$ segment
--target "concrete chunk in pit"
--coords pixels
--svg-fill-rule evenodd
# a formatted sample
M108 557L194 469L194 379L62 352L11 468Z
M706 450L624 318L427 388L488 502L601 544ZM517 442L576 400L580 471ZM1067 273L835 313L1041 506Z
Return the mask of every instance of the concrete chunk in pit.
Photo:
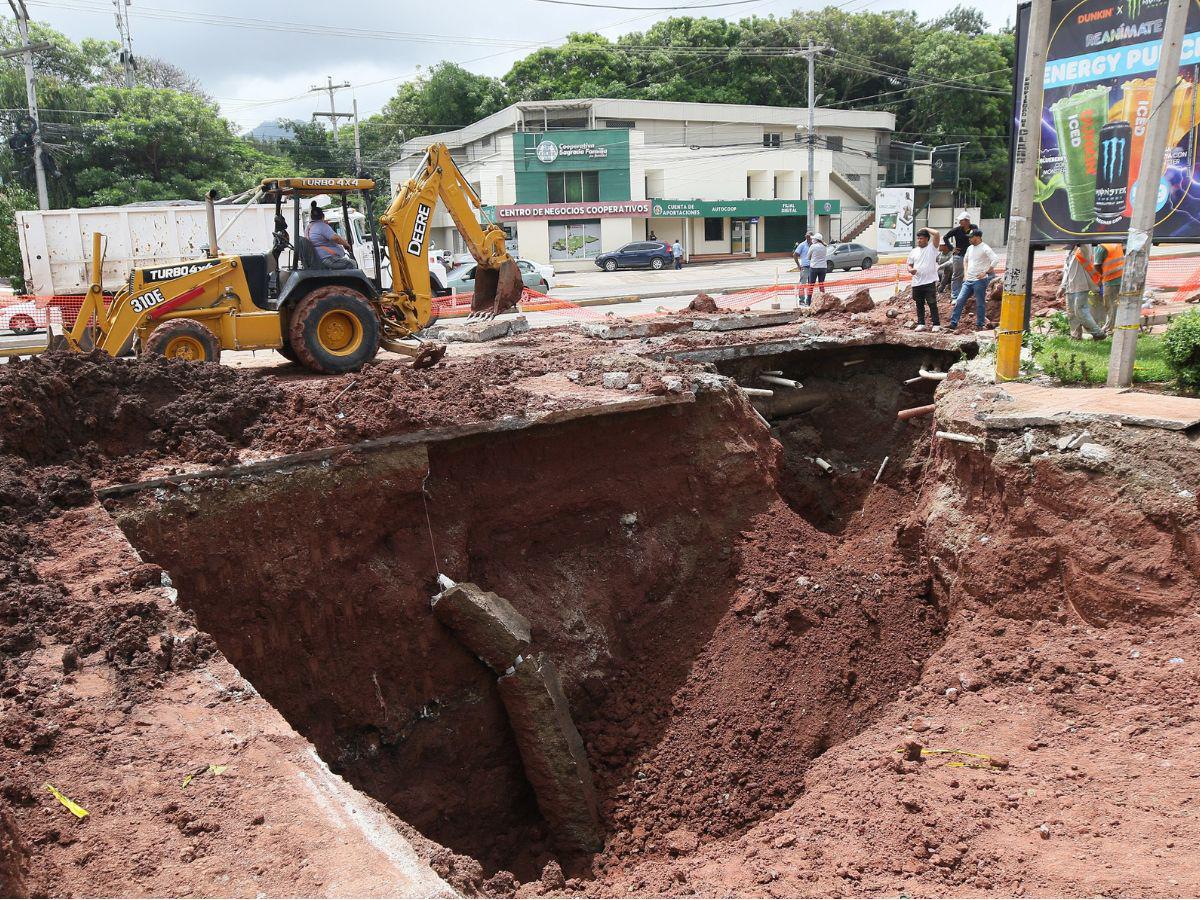
M499 675L508 670L529 647L531 637L529 621L506 600L494 593L485 591L470 583L456 585L434 597L432 603L435 617L455 634L458 640Z
M582 740L574 724L553 663L544 653L523 659L513 672L498 680L499 693L507 711L527 776L556 845L565 852L595 852L603 846L603 840L592 778Z

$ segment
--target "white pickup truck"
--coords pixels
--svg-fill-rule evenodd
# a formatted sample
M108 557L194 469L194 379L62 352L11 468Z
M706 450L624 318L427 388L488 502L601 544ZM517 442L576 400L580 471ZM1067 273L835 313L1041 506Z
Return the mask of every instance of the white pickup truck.
M128 279L131 269L203 258L208 250L207 216L204 203L173 200L169 203L39 211L19 211L16 216L27 293L39 296L69 296L85 294L88 288L92 232L105 235L103 289L111 293ZM270 248L274 226L274 206L270 204L217 205L215 209L219 251L224 254L264 253ZM365 216L356 210L349 211L356 259L364 272L374 276L375 262ZM430 253L430 271L435 293L443 293L447 280L446 268ZM332 205L326 209L326 220L337 233L346 236L341 208ZM385 264L382 275L384 288L390 285L390 271ZM280 264L291 264L286 253ZM308 226L306 215L301 228Z

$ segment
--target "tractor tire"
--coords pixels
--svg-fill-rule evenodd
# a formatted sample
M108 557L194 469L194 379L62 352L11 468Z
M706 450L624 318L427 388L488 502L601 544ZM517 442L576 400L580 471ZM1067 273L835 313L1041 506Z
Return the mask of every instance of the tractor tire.
M144 343L142 350L142 355L154 355L197 362L219 362L221 353L220 341L217 336L200 322L193 319L181 318L168 321L154 329Z
M339 374L357 370L376 356L380 345L381 327L378 316L364 295L350 288L331 286L314 290L296 304L289 317L288 342L300 363L311 370L325 374Z

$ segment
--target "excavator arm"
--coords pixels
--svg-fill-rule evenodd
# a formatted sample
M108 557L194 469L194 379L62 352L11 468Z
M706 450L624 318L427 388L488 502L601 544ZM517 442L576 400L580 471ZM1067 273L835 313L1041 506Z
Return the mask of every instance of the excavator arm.
M428 258L429 229L438 199L442 201L477 263L474 294L472 301L472 318L490 318L514 306L520 299L523 287L520 270L505 248L505 233L496 224L479 225L477 212L482 206L480 199L452 159L445 144L437 143L430 146L415 175L404 184L380 221L391 265L392 288L383 295L383 305L396 311L404 329L411 335L424 327L431 319L432 296Z

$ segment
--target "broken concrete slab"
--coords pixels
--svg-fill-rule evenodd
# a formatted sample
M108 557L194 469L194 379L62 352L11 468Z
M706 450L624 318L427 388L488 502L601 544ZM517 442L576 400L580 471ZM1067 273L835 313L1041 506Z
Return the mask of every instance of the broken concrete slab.
M692 320L664 319L651 319L643 321L590 322L579 323L579 327L583 334L590 337L606 340L620 340L650 337L692 330Z
M800 314L796 309L776 312L760 313L754 312L717 315L707 318L693 320L692 325L696 331L715 331L719 332L776 326L790 324L800 318Z
M529 330L528 320L524 315L512 317L499 317L486 322L470 323L457 323L449 322L443 325L435 325L422 332L422 336L432 340L447 342L465 342L474 343L490 341L522 333Z
M1185 430L1200 423L1200 400L1189 398L1117 388L1083 388L1051 387L1013 382L1005 386L1012 397L1011 403L998 403L989 411L980 413L978 417L988 430L1002 430L1094 421L1116 421L1124 424L1171 430Z
M593 782L583 742L574 724L554 665L545 654L525 658L498 681L499 693L507 711L526 773L555 843L563 851L589 853L602 848L603 840Z
M531 639L530 622L505 599L494 593L485 591L474 584L466 583L456 585L433 597L432 606L436 618L454 633L458 640L499 675L511 668L519 657L528 651Z

